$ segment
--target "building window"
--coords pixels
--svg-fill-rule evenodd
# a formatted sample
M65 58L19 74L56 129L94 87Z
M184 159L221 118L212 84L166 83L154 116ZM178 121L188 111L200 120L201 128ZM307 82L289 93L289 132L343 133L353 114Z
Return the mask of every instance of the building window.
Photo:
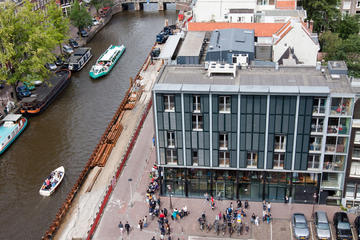
M332 98L331 103L331 115L350 115L351 113L352 103L352 99L350 98Z
M167 147L170 148L175 148L175 132L167 132Z
M219 167L229 167L230 165L230 153L226 151L220 151L219 154Z
M309 149L312 153L313 152L321 151L322 139L322 137L315 136L311 136L310 139L310 144Z
M313 115L321 115L325 114L325 108L326 102L326 98L314 98L313 103Z
M355 135L354 142L356 144L360 144L360 131L355 131Z
M324 163L323 168L324 170L335 171L340 171L344 170L344 167L346 156L342 155L330 155L326 154L324 157Z
M345 197L350 198L354 198L355 196L355 185L353 184L347 184L346 188L346 192Z
M352 157L353 159L360 160L360 148L358 147L354 147Z
M196 95L197 96L193 96L193 112L199 113L200 111L201 113L200 102L200 96Z
M318 169L319 167L320 159L320 155L316 154L309 154L308 159L308 169Z
M199 160L198 156L198 152L197 150L193 150L192 153L192 165L194 166L198 166Z
M333 152L342 153L346 153L347 149L347 141L348 143L347 137L341 137L331 136L327 136L326 141L326 152Z
M173 95L164 95L164 110L167 112L174 112L175 110L175 96Z
M278 151L285 152L286 148L286 136L282 135L275 135L275 149L273 150Z
M219 136L219 144L220 150L227 150L228 148L228 134L224 133L220 133Z
M276 169L283 169L284 167L284 162L285 154L283 153L279 153L275 152L274 155L274 163L273 168Z
M198 114L194 114L193 116L192 114L192 129L195 131L202 131L203 129L203 116Z
M328 121L328 126L327 133L332 134L348 134L350 125L350 118L342 118L330 117Z
M177 164L177 153L176 149L170 148L166 150L166 160L167 164Z
M352 161L351 164L350 173L350 177L360 177L360 162L358 161Z
M247 167L250 168L257 168L257 163L258 157L257 153L253 152L248 152L247 155Z
M230 113L230 96L220 96L219 99L219 112L222 113Z
M322 133L323 129L324 118L319 118L313 117L315 118L312 118L311 128L311 132L314 133Z

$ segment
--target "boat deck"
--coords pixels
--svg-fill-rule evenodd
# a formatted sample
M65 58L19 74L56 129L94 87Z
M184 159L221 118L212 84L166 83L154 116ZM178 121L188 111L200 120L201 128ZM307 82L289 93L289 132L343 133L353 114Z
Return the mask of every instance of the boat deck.
M64 81L68 78L69 72L66 70L61 70L57 72L47 80L42 83L41 85L36 87L32 92L31 90L32 94L30 97L26 97L21 101L24 103L30 103L36 100L37 101L41 102L45 100L50 94L54 88L58 85L60 81Z
M17 125L17 124L14 125L10 127L6 127L2 126L0 128L0 142L3 142L5 138L6 141L7 136L9 136L13 131Z

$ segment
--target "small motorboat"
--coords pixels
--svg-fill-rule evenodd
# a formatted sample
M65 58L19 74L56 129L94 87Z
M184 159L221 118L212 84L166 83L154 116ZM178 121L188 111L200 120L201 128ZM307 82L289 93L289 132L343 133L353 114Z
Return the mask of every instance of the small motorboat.
M63 166L61 166L50 173L50 174L44 181L39 191L40 195L45 196L50 196L55 190L59 185L63 179L65 174L65 170Z

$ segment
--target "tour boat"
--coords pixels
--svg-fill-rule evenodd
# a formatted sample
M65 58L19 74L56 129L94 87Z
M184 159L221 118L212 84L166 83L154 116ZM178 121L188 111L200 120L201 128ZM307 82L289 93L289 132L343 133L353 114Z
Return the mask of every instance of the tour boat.
M98 59L95 65L93 65L89 73L90 77L94 78L95 79L105 75L109 73L118 60L122 55L125 50L125 46L123 45L119 46L115 46L111 45Z
M71 76L71 71L66 69L61 69L54 73L47 81L42 83L33 90L31 96L23 98L20 103L20 112L29 116L32 115L36 115L40 113L45 110L56 97L69 85Z
M64 177L65 173L65 170L63 166L61 166L50 173L50 174L44 181L39 191L40 195L45 196L49 196L52 194L62 181Z
M2 124L0 127L0 140L1 144L0 153L1 155L11 144L23 131L27 125L28 122L27 119L20 114L9 114L3 119L2 120Z

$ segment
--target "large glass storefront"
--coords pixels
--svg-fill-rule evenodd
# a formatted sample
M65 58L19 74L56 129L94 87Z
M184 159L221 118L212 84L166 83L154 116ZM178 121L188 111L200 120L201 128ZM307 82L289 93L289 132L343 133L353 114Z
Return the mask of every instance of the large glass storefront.
M301 173L269 172L249 171L221 170L189 169L171 168L163 168L162 194L166 195L170 193L173 195L178 196L201 198L207 193L213 196L217 199L237 199L255 201L260 201L265 200L275 202L283 202L287 195L293 202L302 203L314 203L314 193L318 194L319 186L319 174Z

